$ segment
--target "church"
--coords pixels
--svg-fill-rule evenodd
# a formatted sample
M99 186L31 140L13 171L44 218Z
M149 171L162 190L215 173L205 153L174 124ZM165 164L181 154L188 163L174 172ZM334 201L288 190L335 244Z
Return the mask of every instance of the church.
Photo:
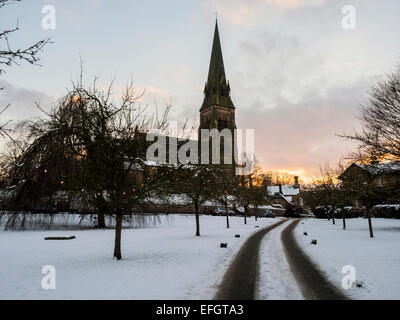
M204 100L200 110L200 124L199 129L218 129L220 132L224 129L228 129L232 130L236 129L235 116L235 107L230 96L230 85L226 78L218 27L218 22L216 21L212 50L207 81L204 88Z
M227 174L234 175L237 161L235 161L236 146L235 131L237 128L235 120L235 108L230 95L231 90L229 82L226 78L218 26L218 21L216 21L212 49L207 80L204 86L204 99L199 111L200 113L200 123L198 129L198 140L181 140L175 137L150 134L152 136L146 141L155 141L147 150L146 158L149 166L165 163L175 164L176 163L190 163L213 164L220 165Z
M200 109L199 142L201 145L206 138L202 137L201 130L217 130L224 137L221 141L219 150L220 154L220 159L224 159L220 163L225 166L226 171L235 171L235 166L234 155L236 146L234 137L235 131L237 128L235 120L235 108L230 95L231 91L229 81L227 81L225 71L221 46L218 25L218 21L216 21L211 55L207 81L204 87L204 99ZM209 151L210 156L216 151L213 144L209 143ZM227 153L231 156L224 157L226 147ZM205 149L200 147L202 152ZM224 132L229 135L224 136ZM218 137L218 143L220 141Z

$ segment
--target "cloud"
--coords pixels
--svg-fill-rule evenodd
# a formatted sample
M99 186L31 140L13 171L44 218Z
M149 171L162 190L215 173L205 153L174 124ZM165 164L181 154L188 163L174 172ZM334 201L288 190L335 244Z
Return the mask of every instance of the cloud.
M2 109L10 103L10 107L1 115L0 122L2 124L8 123L7 128L11 129L19 122L34 117L43 116L43 113L36 107L35 102L39 103L45 110L53 102L53 98L43 92L18 87L8 82L0 80L0 88L4 88L0 92L0 109ZM7 141L6 139L2 138L0 140L0 148L2 148Z
M53 5L55 7L56 11L58 17L63 17L71 25L75 28L81 30L91 22L91 18L95 16L97 11L104 5L104 0L93 0L81 1L78 5L72 1L52 0L42 0L43 4Z
M374 77L374 70L364 71L368 61L362 58L363 47L352 47L350 42L355 40L350 38L345 41L333 35L327 39L315 37L311 43L296 35L275 33L270 31L254 32L250 37L239 44L239 51L233 61L234 70L230 78L233 99L236 106L236 120L239 128L254 128L256 153L262 166L267 169L305 170L311 174L318 174L319 166L329 162L334 165L342 157L347 155L354 146L335 134L352 133L360 126L354 115L357 114L359 105L366 99L366 92Z
M175 70L172 74L172 78L176 83L180 85L187 81L189 77L191 74L191 70L188 68L182 68Z
M155 106L159 105L166 106L171 104L173 100L173 97L170 91L166 89L160 88L156 86L152 85L146 85L148 86L136 87L135 86L135 91L139 94L143 93L143 95L139 100L140 103L144 105Z
M1 122L6 122L10 120L16 122L32 117L42 115L44 114L35 106L35 102L39 103L43 106L50 106L54 98L45 93L40 91L23 88L14 85L6 81L0 80L0 88L5 88L0 91L0 108L8 104L12 104L2 116Z
M241 25L248 26L253 24L252 19L256 16L256 12L253 8L248 5L241 2L239 3L236 1L232 1L229 6L226 6L226 2L216 1L212 1L214 2L208 4L209 9L214 11L218 13L224 20L234 25Z
M321 5L326 1L324 0L260 0L263 2L267 4L272 4L282 8L289 9L293 9L305 6L310 6Z
M205 4L209 11L218 12L219 16L221 16L223 20L233 25L252 26L266 18L269 18L278 13L276 10L283 12L287 10L293 10L310 6L320 6L327 0L249 0L245 1L241 0L232 0L228 1L224 0L211 0Z
M282 100L277 108L265 109L256 100L247 110L241 110L239 105L237 111L238 127L243 128L255 128L255 153L263 167L276 170L283 168L294 170L301 168L312 174L318 174L319 165L323 165L329 162L334 164L355 146L345 141L335 134L352 133L359 126L353 117L358 110L359 103L364 97L364 85L357 85L350 87L333 89L325 96L314 95L295 104Z

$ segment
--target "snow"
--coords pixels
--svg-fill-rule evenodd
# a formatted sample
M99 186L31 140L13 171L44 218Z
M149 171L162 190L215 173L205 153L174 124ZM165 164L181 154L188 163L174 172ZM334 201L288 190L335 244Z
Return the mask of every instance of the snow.
M261 243L260 254L257 298L261 300L275 300L279 299L292 300L303 300L304 298L287 261L280 235L282 231L290 223L289 221L285 223L266 234Z
M298 186L290 185L283 185L282 187L282 191L283 195L288 196L294 196L299 195L300 191L300 189ZM268 186L268 188L267 189L270 195L273 195L280 192L279 187L280 186Z
M170 194L170 195L162 197L150 197L146 199L146 202L157 204L165 204L184 205L188 205L192 203L192 200L185 194ZM206 200L203 205L206 206L220 206L221 204L214 200ZM228 202L230 208L234 203L235 197L229 194L227 198Z
M281 194L280 194L284 200L288 203L292 204L292 203L291 200L292 202L292 197L287 197Z
M284 211L285 213L286 209L283 209L281 205L280 204L278 205L273 205L275 206L270 205L258 206L258 209L275 210L278 211Z
M162 221L161 225L137 229L123 229L122 234L122 251L123 259L119 261L113 260L114 230L2 231L0 235L0 299L212 299L224 274L234 255L249 235L258 230L255 225L262 227L280 221L276 219L248 219L248 224L244 226L242 217L230 217L231 229L226 229L226 217L200 216L200 222L202 237L195 237L195 218L191 215L169 215L161 217ZM45 290L40 286L44 276L41 271L44 265L53 265L56 270L56 290ZM75 235L77 239L66 241L43 241L45 236L70 236ZM228 242L228 248L219 248L220 242ZM235 238L234 234L240 234L241 238Z
M400 299L400 220L384 219L372 219L375 238L369 238L368 221L362 218L346 219L347 230L342 230L342 220L336 219L336 226L326 220L307 219L295 229L296 238L305 251L334 284L352 299ZM340 272L345 265L351 265L355 267L357 280L364 283L364 287L345 290L340 285L345 274ZM310 245L311 239L318 239L318 245ZM305 230L309 236L302 235Z
M380 205L376 205L372 208L374 209L385 208L394 208L396 210L400 210L400 204L378 204Z
M388 173L392 173L398 171L400 171L400 161L386 161L388 162L383 162L375 164L371 164L367 166L362 164L355 164L358 166L363 169L366 169L373 174Z
M192 203L192 200L185 194L173 194L163 197L148 197L145 202L157 204L165 204L184 205L188 205Z

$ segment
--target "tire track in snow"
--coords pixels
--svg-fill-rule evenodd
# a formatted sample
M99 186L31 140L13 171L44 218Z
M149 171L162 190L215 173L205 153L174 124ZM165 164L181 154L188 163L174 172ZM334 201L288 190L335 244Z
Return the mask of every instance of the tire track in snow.
M326 278L310 259L303 251L294 237L293 231L301 219L297 219L287 226L282 232L281 237L285 253L291 269L297 280L302 290L304 297L311 300L343 300L348 299L343 293L326 279Z
M250 236L242 246L225 274L219 289L214 299L217 300L252 300L255 298L258 267L259 253L260 245L263 238L267 233L287 221L286 219L285 219L259 231Z
M263 300L305 300L304 296L292 271L286 257L281 239L281 232L286 226L292 222L286 221L287 222L265 235L261 243L257 287L256 299Z

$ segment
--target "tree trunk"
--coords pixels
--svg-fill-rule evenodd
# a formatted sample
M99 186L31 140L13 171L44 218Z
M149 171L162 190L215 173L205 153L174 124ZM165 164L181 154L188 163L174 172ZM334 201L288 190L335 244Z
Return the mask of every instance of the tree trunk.
M199 213L199 206L198 201L195 201L194 205L195 207L195 212L196 228L196 234L194 235L199 236L200 236L200 230Z
M106 228L105 220L105 216L103 211L99 210L97 215L98 221L97 227L102 229Z
M225 203L226 217L227 228L230 228L229 221L229 215L227 203Z
M343 226L343 230L346 230L346 226L345 213L345 209L344 211L342 207L342 214Z
M326 212L328 220L329 221L330 221L330 217L329 208Z
M258 211L258 206L256 206L258 205L254 206L255 210L255 221L258 221L258 213L257 215Z
M366 216L367 214L369 228L370 238L374 238L372 223L372 221L369 209L366 209Z
M120 260L122 259L121 250L121 237L122 225L123 215L121 214L117 214L116 218L115 237L114 257L115 258L118 260Z
M247 215L248 209L246 206L244 209L244 224L247 224Z
M335 224L335 208L333 208L332 213L332 222L334 226Z

